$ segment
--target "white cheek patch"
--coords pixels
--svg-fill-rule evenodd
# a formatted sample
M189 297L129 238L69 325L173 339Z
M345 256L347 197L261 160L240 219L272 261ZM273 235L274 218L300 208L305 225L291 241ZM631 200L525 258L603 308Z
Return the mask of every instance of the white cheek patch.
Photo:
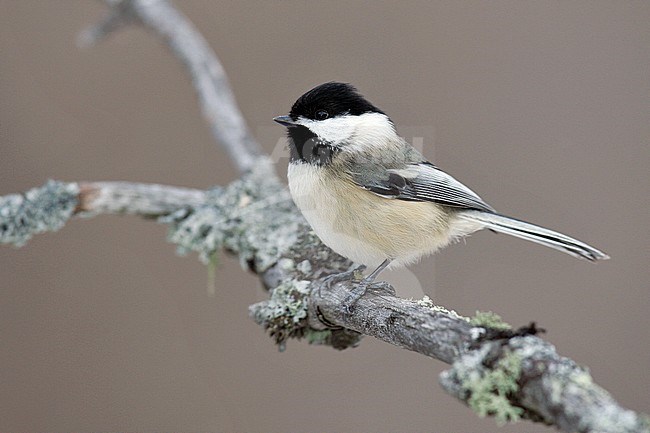
M373 158L381 157L375 153L377 148L383 148L388 151L392 150L391 143L396 146L395 151L399 150L401 142L390 119L382 113L370 112L359 115L346 114L320 121L300 117L297 122L306 127L319 138L338 150L348 153L366 155Z
M299 118L299 122L308 128L320 138L336 146L350 139L355 131L355 122L354 118L359 116L344 115L319 121L303 118Z

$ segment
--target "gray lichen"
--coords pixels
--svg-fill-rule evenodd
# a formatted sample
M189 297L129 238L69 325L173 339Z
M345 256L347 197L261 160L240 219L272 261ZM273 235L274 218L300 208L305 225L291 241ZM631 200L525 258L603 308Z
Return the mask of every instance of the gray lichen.
M310 281L287 281L272 290L270 299L249 306L249 313L256 323L264 327L283 351L288 338L302 338L305 334L307 327L308 301L310 292ZM328 336L312 334L311 339L315 342L320 341Z
M77 183L67 183L50 180L45 185L30 190L23 194L13 194L0 197L0 242L20 246L24 245L32 236L49 231L58 231L72 215L78 203L78 197L79 189Z
M363 336L357 332L337 327L332 329L312 328L308 315L312 314L308 309L312 290L314 290L312 282L317 280L323 276L323 269L333 273L347 271L353 264L323 245L313 232L303 223L301 217L297 231L295 244L285 252L277 262L262 273L262 280L271 293L270 299L253 305L249 308L250 314L258 324L263 325L269 332L282 351L288 338L306 339L312 345L327 345L339 350L357 346ZM298 213L294 207L293 212Z
M338 327L331 329L314 329L309 326L309 299L312 288L310 281L292 279L288 279L272 290L270 299L249 306L249 314L256 322L267 330L281 351L285 350L287 340L291 338L306 339L310 345L327 345L339 350L358 346L363 334L347 329Z
M428 308L434 311L442 313L448 315L453 318L468 321L470 321L470 318L463 316L459 314L454 310L448 309L440 305L435 304L429 296L425 295L422 299L415 301L420 306Z
M268 164L259 164L253 171L223 188L216 188L208 192L205 204L191 208L185 208L158 219L170 226L168 239L177 245L180 253L197 252L201 261L207 264L219 250L223 249L238 256L242 267L252 270L260 275L265 285L271 292L270 299L251 306L250 313L257 323L265 326L282 351L288 338L307 338L311 344L326 344L340 349L358 344L360 337L358 333L339 330L322 330L310 328L308 321L308 297L311 291L310 282L319 278L323 268L320 263L326 263L332 272L347 270L352 264L325 247L311 230L295 207L286 188L280 183Z
M489 358L490 346L486 345L479 350L466 354L453 364L453 369L445 372L441 376L441 380L446 388L450 379L459 386L454 390L457 396L463 400L481 417L494 416L498 423L513 422L519 420L523 412L522 408L513 406L509 397L518 391L518 382L522 369L521 365L522 359L517 353L510 351L505 352L491 367L486 366L486 359Z
M304 260L298 264L296 268L302 273L306 275L311 273L312 271L312 266L309 260L306 259Z
M644 418L633 411L621 408L608 392L594 382L587 368L578 365L571 359L559 356L551 344L531 336L523 338L514 338L509 341L510 349L517 352L523 360L522 366L528 382L534 382L536 386L528 386L522 394L521 401L528 407L535 407L537 412L545 422L551 422L563 430L592 431L627 433L649 431L647 423L644 427Z
M158 220L170 225L168 239L178 245L180 254L195 250L204 263L208 263L212 255L222 248L237 255L243 268L251 268L259 273L276 263L288 249L295 245L300 226L304 223L300 215L294 211L292 202L287 190L279 183L268 165L260 164L253 171L224 188L216 188L210 191L205 204L191 209L182 209Z
M451 368L440 375L440 383L449 393L466 402L481 416L494 415L500 422L511 421L522 418L553 425L562 431L625 433L650 432L645 416L623 408L605 390L594 383L588 370L568 358L559 356L551 344L535 336L513 337L503 341L487 342L477 349L469 351L456 360Z

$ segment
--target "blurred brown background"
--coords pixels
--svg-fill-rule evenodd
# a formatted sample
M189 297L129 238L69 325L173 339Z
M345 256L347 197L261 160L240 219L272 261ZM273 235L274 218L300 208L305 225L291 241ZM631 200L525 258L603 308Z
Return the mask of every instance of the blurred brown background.
M646 1L498 2L300 2L292 1L216 2L208 0L177 2L207 38L225 65L245 116L260 141L272 152L284 133L271 119L287 111L295 98L313 85L330 80L350 81L393 117L403 131L423 131L426 156L473 188L500 211L566 232L607 251L613 260L595 265L519 240L484 232L450 249L410 269L435 301L466 314L491 309L515 325L537 320L560 352L590 367L595 379L628 408L650 412L650 332L649 139L650 3ZM247 306L265 297L256 278L241 271L236 261L224 256L217 270L217 296L206 296L206 270L194 257L180 258L165 240L165 226L132 218L104 217L74 221L58 233L39 236L22 249L0 246L0 431L162 431L285 432L289 431L422 432L545 432L545 427L523 423L498 429L492 420L481 420L441 390L436 377L446 365L368 338L357 349L341 352L293 341L280 354L265 333L247 317ZM202 188L230 182L237 174L211 138L199 114L192 89L180 65L152 35L137 27L123 31L90 51L75 47L76 34L106 12L98 1L0 0L0 194L23 191L52 178L63 180L124 180L165 183Z

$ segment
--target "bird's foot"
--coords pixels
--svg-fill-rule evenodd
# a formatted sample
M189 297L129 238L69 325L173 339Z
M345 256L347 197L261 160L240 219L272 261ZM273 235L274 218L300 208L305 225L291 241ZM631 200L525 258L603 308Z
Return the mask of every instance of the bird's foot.
M330 275L326 277L318 288L318 296L321 297L321 288L329 289L336 284L347 281L358 281L348 293L341 303L344 315L349 316L354 310L356 304L360 298L364 296L369 290L379 296L383 295L394 296L395 292L394 288L387 282L374 282L376 274L372 274L362 279L363 271L367 268L363 265L352 270Z
M370 281L366 278L364 278L350 291L344 299L342 303L343 309L345 314L349 315L353 312L355 305L361 297L365 294L367 290L369 285L373 281Z
M378 296L384 295L393 296L395 295L395 290L389 283L384 281L375 283L373 278L366 277L359 282L347 295L342 302L343 308L346 315L351 314L354 310L356 304L367 292L372 291Z
M352 280L359 277L366 268L363 264L355 269L330 275L326 277L323 281L322 285L318 288L318 292L319 298L321 295L321 287L324 285L329 290L332 286L341 282Z

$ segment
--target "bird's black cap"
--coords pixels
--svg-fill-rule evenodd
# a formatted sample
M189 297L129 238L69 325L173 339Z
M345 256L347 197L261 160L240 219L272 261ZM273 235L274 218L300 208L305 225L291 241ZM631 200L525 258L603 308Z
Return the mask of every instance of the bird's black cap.
M368 101L359 93L355 87L347 83L335 82L328 82L315 87L304 94L293 104L289 116L295 120L300 116L311 119L318 119L317 114L320 111L326 111L329 117L335 117L342 114L358 115L369 112L385 113Z

